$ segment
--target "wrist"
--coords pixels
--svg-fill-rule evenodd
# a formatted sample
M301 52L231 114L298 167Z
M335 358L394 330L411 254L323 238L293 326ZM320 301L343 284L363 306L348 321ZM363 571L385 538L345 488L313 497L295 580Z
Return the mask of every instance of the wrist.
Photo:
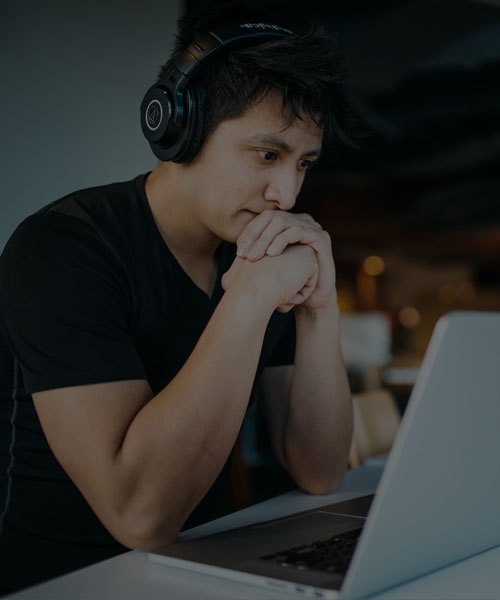
M266 319L266 323L269 320L275 308L274 304L267 294L263 294L260 289L250 285L246 285L241 287L235 285L224 293L224 301L239 307L245 315Z
M340 312L335 293L328 301L320 306L316 306L312 307L307 305L307 302L303 304L295 306L295 314L297 320L314 321L328 319L333 319L338 323L340 316Z

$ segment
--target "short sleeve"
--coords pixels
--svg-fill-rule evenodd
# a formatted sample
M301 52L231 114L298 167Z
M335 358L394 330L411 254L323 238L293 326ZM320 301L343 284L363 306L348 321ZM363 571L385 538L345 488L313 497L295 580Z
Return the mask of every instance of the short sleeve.
M145 379L145 372L128 325L130 300L127 295L127 277L112 249L103 242L88 223L73 216L48 211L29 218L21 224L8 243L0 261L0 303L1 325L8 345L21 366L25 389L29 393L55 388L129 379Z

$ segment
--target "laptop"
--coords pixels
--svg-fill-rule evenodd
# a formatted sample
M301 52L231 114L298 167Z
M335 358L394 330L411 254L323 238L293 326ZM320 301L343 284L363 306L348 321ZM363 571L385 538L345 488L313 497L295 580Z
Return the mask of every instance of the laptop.
M171 566L309 597L326 598L363 598L494 547L500 544L500 478L497 474L500 449L500 312L452 312L439 320L435 327L397 436L375 495L329 505L265 522L226 531L190 541L173 543L149 554L151 560Z

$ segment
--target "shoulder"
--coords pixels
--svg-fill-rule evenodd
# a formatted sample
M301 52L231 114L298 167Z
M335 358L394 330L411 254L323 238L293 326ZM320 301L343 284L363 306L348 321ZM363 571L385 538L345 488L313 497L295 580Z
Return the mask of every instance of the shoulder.
M0 285L4 288L11 285L17 286L26 277L35 282L41 277L47 277L50 272L63 274L67 267L75 266L79 261L84 261L93 256L103 256L104 246L93 228L80 219L60 213L47 211L30 216L21 223L7 243L0 261Z
M145 175L141 175L131 180L87 188L69 194L42 208L32 216L37 217L47 216L55 219L59 218L61 222L79 224L82 228L93 229L96 234L104 235L116 230L140 225L140 218L141 212L146 218L149 209L145 195L144 186Z
M139 192L141 176L131 181L84 189L72 193L45 206L24 220L15 231L7 243L0 262L0 277L7 275L11 269L20 270L38 269L46 266L52 269L65 263L74 265L78 260L118 261L124 253L121 246L130 244L134 236L131 232L141 228L141 219L137 214L146 212ZM147 223L147 215L143 215L142 220Z
M92 289L104 286L114 290L122 288L127 266L124 257L124 247L129 244L131 236L127 230L138 226L137 219L126 215L133 205L141 202L137 199L136 180L128 182L86 189L72 193L42 208L21 223L8 241L0 260L0 288L3 304L49 297L55 302L57 295L67 294L70 289Z

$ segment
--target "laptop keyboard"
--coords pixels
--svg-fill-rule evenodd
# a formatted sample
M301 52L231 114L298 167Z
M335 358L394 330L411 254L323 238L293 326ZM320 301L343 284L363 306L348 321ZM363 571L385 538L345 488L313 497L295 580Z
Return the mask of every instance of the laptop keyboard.
M292 567L302 570L307 570L311 569L331 573L345 574L353 554L361 533L361 528L336 535L324 540L319 540L312 543L291 548L261 557L260 559L275 563L283 567Z

